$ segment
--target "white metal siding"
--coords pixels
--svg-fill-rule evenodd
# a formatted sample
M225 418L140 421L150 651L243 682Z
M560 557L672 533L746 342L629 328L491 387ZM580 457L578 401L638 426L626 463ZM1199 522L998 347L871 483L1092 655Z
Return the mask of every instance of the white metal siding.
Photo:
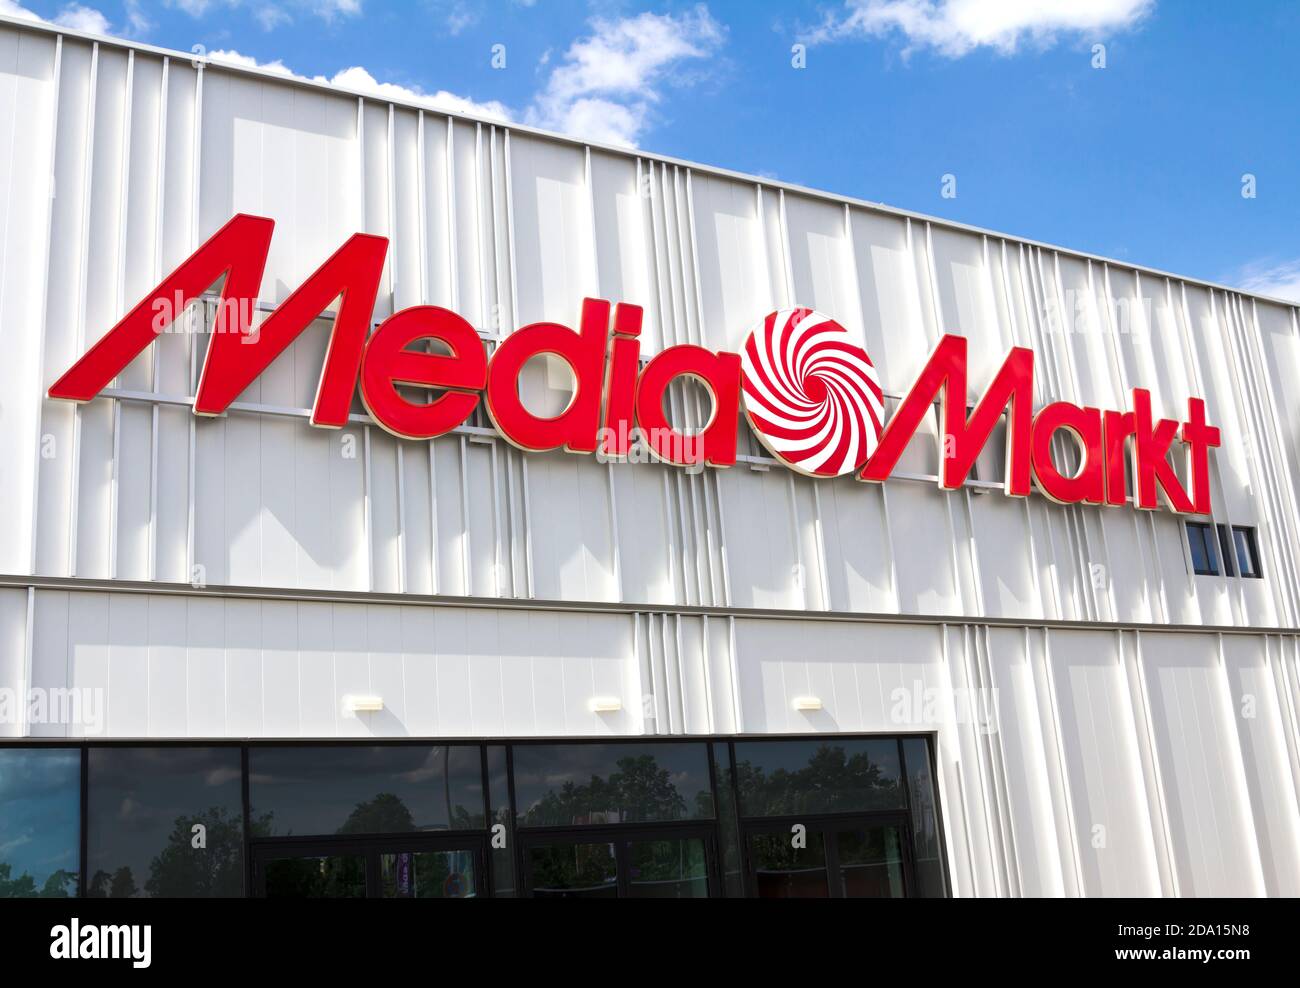
M1297 637L1300 614L1300 403L1290 387L1300 367L1296 308L1018 240L646 155L628 154L111 43L0 23L0 518L0 686L101 689L108 735L118 737L490 736L935 730L946 840L960 894L1298 894L1300 887ZM491 341L534 319L575 323L584 294L644 305L644 351L687 342L734 350L756 319L794 301L831 312L869 349L891 394L904 392L942 332L969 337L973 400L1014 344L1036 350L1037 398L1123 408L1132 386L1151 388L1157 413L1181 417L1188 395L1202 395L1225 444L1211 456L1216 520L1258 526L1265 580L1192 577L1181 522L1172 515L1002 497L994 450L981 459L981 483L947 495L935 489L934 421L914 440L888 485L809 480L770 462L742 428L742 464L696 476L656 465L612 466L562 453L524 455L476 423L432 442L400 442L358 413L344 431L313 430L306 420L324 351L325 317L216 420L189 414L205 342L203 332L168 333L120 375L116 394L79 407L42 400L42 390L170 269L238 210L276 219L262 302L275 305L356 230L392 238L375 319L421 301L456 308ZM963 689L997 691L997 732L967 722L954 699ZM566 376L550 367L527 378L526 399L541 409L562 401ZM381 693L382 714L345 716L343 695ZM480 602L373 600L368 593L486 598ZM698 421L700 409L686 391L672 397L679 421ZM78 733L74 726L18 723L7 734ZM595 695L620 696L620 714L591 714ZM793 712L793 696L821 697L820 713ZM1066 300L1076 301L1083 332L1061 324ZM1157 630L1169 624L1243 629L1240 633ZM744 608L814 612L804 617L755 617ZM1132 327L1113 324L1115 299L1135 313ZM1117 622L1110 630L1059 627L1070 621ZM534 597L569 609L519 607Z

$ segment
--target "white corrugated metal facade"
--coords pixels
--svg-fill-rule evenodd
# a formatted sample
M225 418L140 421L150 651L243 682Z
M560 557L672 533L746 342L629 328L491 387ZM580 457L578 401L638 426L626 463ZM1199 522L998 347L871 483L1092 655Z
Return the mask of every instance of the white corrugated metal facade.
M0 23L0 519L0 686L104 689L108 738L478 737L934 731L951 886L957 895L1300 895L1300 666L1300 397L1300 334L1295 307L1145 270L729 173L398 105L130 45ZM273 307L357 230L392 239L375 319L421 302L455 308L491 340L537 319L574 325L584 295L644 305L643 352L686 341L731 351L768 311L798 302L832 314L862 340L894 397L907 389L942 331L969 337L974 401L1013 344L1033 348L1038 364L1035 401L1126 408L1129 388L1150 387L1157 413L1176 417L1198 395L1225 438L1210 456L1215 522L1256 527L1264 579L1192 576L1183 522L1174 514L1004 498L994 480L939 492L934 435L919 436L887 485L808 479L778 465L746 433L736 467L693 474L658 464L613 465L563 453L525 454L495 435L486 419L432 442L399 441L358 412L341 434L307 424L327 333L308 331L218 420L191 415L203 334L168 333L132 364L107 395L80 407L43 399L43 390L172 268L238 211L276 220L261 301ZM998 698L995 732L962 715L965 690ZM537 403L563 403L563 374L531 377ZM343 695L382 694L382 714L345 716ZM77 726L15 723L4 734L76 736ZM591 713L591 696L621 697L620 713ZM820 697L821 712L793 710L801 695Z

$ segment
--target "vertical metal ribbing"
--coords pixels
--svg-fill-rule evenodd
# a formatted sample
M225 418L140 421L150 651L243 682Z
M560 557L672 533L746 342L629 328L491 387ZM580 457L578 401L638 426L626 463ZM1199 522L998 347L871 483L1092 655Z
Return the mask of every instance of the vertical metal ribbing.
M478 122L475 126L474 175L475 230L476 252L478 272L480 314L479 323L481 331L490 329L490 307L485 259L486 237L484 230L483 187L483 125Z
M1006 773L1006 755L1003 743L1003 732L997 729L996 720L994 729L986 735L990 761L990 776L999 805L999 812L1005 860L1008 866L1008 887L1013 887L1017 897L1023 897L1022 869L1016 832L1015 818L1011 805ZM994 697L994 717L998 716L996 705L996 690L991 662L992 643L990 627L985 625L974 630L977 643L975 658L976 669L991 696ZM981 629L983 633L983 649L978 648L978 639Z
M646 206L650 215L649 233L651 254L654 264L653 270L659 327L659 341L661 351L671 345L669 338L669 321L675 317L670 283L668 289L667 305L664 300L665 281L671 282L671 268L666 280L659 250L660 234L656 202L662 191L656 194L657 182L654 161L647 161L649 194ZM670 551L670 558L676 557L681 569L681 601L690 604L689 581L686 559L686 531L680 473L673 470L674 479L669 481L669 467L660 467L664 481L665 505L670 544L675 541L671 488L676 487L678 517L682 539L681 553ZM675 396L670 392L669 397L670 411L676 412Z
M985 775L991 773L991 765L986 768L985 762L988 757L981 742L976 728L974 732L975 764L982 812L988 843L988 860L993 874L995 895L1009 894L1009 869L1005 854L1006 848L1001 819L994 820L994 809L1000 809L989 805L997 800L996 788ZM978 694L980 687L976 672L972 667L971 651L978 649L978 626L962 625L962 670L967 689ZM1000 870L996 865L999 859L1003 862Z
M682 629L683 617L678 614L671 617L674 627L674 657L677 670L677 678L682 721L681 734L690 734L691 722L685 667L684 650L682 646ZM670 618L665 615L665 624Z
M1221 713L1233 727L1229 734L1229 757L1237 770L1231 773L1231 777L1237 788L1235 801L1245 815L1249 835L1257 835L1262 833L1255 820L1255 811L1250 792L1246 784L1248 770L1241 742L1242 720L1237 715L1233 700L1231 684L1227 672L1223 633L1215 634L1217 644L1215 665L1219 681L1218 693L1221 703ZM1254 894L1261 897L1278 893L1275 889L1269 888L1260 851L1258 837L1244 841L1254 868L1255 887ZM1267 638L1264 645L1267 652Z
M1157 824L1160 830L1152 836L1161 838L1160 848L1171 889L1168 893L1174 897L1181 897L1180 883L1173 851L1174 845L1169 820L1169 813L1154 731L1154 721L1147 692L1141 644L1141 631L1134 631L1132 636L1134 661L1134 673L1132 681L1136 682L1139 706L1142 713L1142 724L1145 734L1145 743L1150 754L1150 764L1156 796L1156 807L1159 817Z
M1039 738L1044 742L1044 758L1047 758L1045 731L1047 724L1044 720L1043 705L1041 701L1039 685L1039 671L1036 667L1031 642L1030 628L1026 625L1021 628L1026 667L1030 675L1032 687L1028 692L1028 703L1031 707L1030 723L1036 725ZM1072 820L1062 821L1057 793L1052 787L1052 779L1048 778L1047 805L1051 819L1053 831L1059 835L1063 826L1067 828L1073 828ZM1055 780L1062 791L1068 788L1068 778L1060 777ZM1065 891L1066 875L1061 870L1060 874L1062 891ZM1050 767L1044 762L1044 769L1050 773ZM1050 675L1050 670L1043 668L1042 672ZM1059 853L1056 862L1061 865ZM1056 725L1051 725L1054 731Z
M1290 636L1279 636L1277 640L1278 648L1277 662L1273 660L1272 650L1266 638L1266 660L1273 679L1275 691L1278 696L1284 739L1287 751L1292 783L1292 800L1300 793L1300 718L1296 706L1297 695L1293 687L1288 658L1288 649L1294 656L1297 640Z
M808 578L803 572L802 553L802 541L799 524L796 493L794 485L793 475L794 471L785 471L787 480L789 525L794 549L795 565L798 576L798 588L802 609L809 610Z
M880 495L882 516L888 559L891 591L895 604L895 610L901 612L901 602L898 577L892 535L890 528L888 501L884 484L876 485ZM849 252L850 268L854 297L859 307L859 315L862 319L865 333L865 320L862 316L862 297L855 238L852 227L852 213L849 205L844 203L844 230Z
M673 166L673 218L676 234L680 275L684 336L686 343L691 343L692 308L689 297L693 286L698 307L698 281L692 282L687 262L688 240L687 223L683 221L681 170L679 166ZM699 604L706 604L704 589L706 582L709 588L708 603L713 601L712 559L710 553L701 551L700 532L707 541L708 529L701 519L699 503L704 493L696 490L702 485L697 480L698 475L687 475L685 485L691 509L691 522L695 533L694 552ZM694 389L690 403L683 398L683 410L687 426L694 429L702 427L704 420L698 389ZM697 341L702 344L702 328L697 324Z
M1264 432L1257 410L1261 400L1252 387L1251 377L1245 366L1245 355L1242 350L1231 298L1224 292L1224 318L1221 324L1225 331L1225 350L1235 382L1241 422L1256 439L1247 447L1247 462L1252 474L1251 489L1259 493L1261 521L1267 533L1275 533L1275 537L1269 540L1274 556L1274 563L1280 572L1284 568L1279 527L1271 509L1268 479L1271 475L1269 459L1261 448ZM1211 289L1212 309L1217 314L1216 293Z
M191 158L192 193L189 237L191 250L197 249L200 225L203 82L203 62L196 61L194 112ZM191 414L188 418L187 501L186 542L186 581L196 582L195 559L197 428L196 415ZM206 311L205 303L200 303L187 314L186 342L189 365L189 397L194 398L196 390L196 369L198 310Z
M35 624L34 617L36 589L30 585L27 590L22 680L20 681L18 708L18 737L29 737L31 726L28 719L28 699L32 685Z
M166 159L170 58L164 57L162 61L157 129L158 145L154 228L153 275L155 283L162 283L162 260L163 216L165 200ZM158 403L154 402L151 408L151 432L149 518L147 572L149 581L157 579L158 476L160 429L160 411ZM159 393L161 370L161 339L154 341L150 375L150 390L155 396Z
M661 705L665 702L666 683L661 691L659 674L662 664L656 655L654 629L656 616L652 613L646 613L646 634L647 656L650 677L651 693L655 715L655 734L666 733L662 728L665 719L660 715L665 712ZM671 733L671 722L669 720L668 733Z
M1055 357L1057 348L1051 341L1054 336L1051 325L1046 325L1047 299L1046 277L1042 268L1041 248L1029 247L1030 255L1033 259L1030 282L1034 295L1035 309L1039 322L1038 335L1042 351L1050 357L1044 364L1052 392L1059 395L1065 392ZM1079 588L1079 602L1086 617L1096 620L1099 616L1088 573L1088 549L1086 533L1082 529L1077 504L1065 508L1064 516L1078 570ZM1064 437L1054 436L1053 448L1059 451L1064 449Z
M99 44L95 41L92 45L90 76L88 84L81 209L79 290L76 321L77 353L85 353L85 325L87 313L89 251L89 230L94 154L96 104L98 85ZM80 491L79 487L81 447L81 405L76 403L73 407L72 472L69 501L68 572L70 576L78 576L77 569Z
M1017 244L1017 260L1020 277L1020 300L1024 308L1026 323L1024 330L1025 341L1033 349L1037 350L1039 312L1035 301L1032 281L1025 257L1025 245ZM1052 601L1057 617L1065 617L1057 563L1055 541L1051 515L1043 508L1044 528L1048 537L1049 560L1048 565ZM1031 550L1033 545L1032 532L1032 520L1033 510L1026 499L1026 511L1030 520ZM1041 390L1041 375L1035 375L1035 391Z
M732 696L733 732L738 735L744 733L743 712L743 707L739 684L739 678L735 616L728 616L728 668Z
M593 182L591 148L584 145L584 179L588 217L588 228L591 246L591 291L593 297L602 298L596 216L595 194ZM621 602L625 599L622 574L616 488L612 461L608 461L605 465L610 510L609 517L612 563L615 585L615 599Z
M959 604L964 604L964 596L961 581L955 522L950 497L942 497L949 533L949 553L954 593ZM927 220L925 224L927 282L936 323L934 338L929 340L932 347L943 333L938 321L942 318L934 267L930 225ZM912 226L910 218L907 222L907 246L910 264L909 265L917 302L917 313L922 333L929 337L930 333L925 323L921 304L923 290L916 269L915 239L912 232ZM943 467L941 450L937 466L938 478L942 481ZM955 396L961 402L964 416L967 400L967 394ZM975 592L978 593L978 578L974 578ZM943 438L941 433L939 442L942 448ZM953 400L951 393L947 400Z
M510 275L511 313L512 325L519 322L513 201L512 169L510 147L511 130L503 129L503 151L505 182L505 198L507 241ZM520 457L525 569L527 595L530 599L535 596L531 528L531 517L527 457Z
M778 212L780 237L779 244L782 254L782 271L784 279L785 305L789 307L794 305L794 283L790 253L787 218L784 189L778 189Z
M420 109L417 113L417 144L416 161L418 222L417 226L419 261L419 291L421 304L430 304L428 253L428 206L427 179L425 159L427 148L425 134L425 113ZM440 578L438 556L439 545L435 459L435 442L432 438L425 441L428 464L430 541L430 556L429 565L431 594L440 594Z
M468 476L469 468L469 457L466 437L462 434L459 438L460 464L460 486L462 527L461 548L464 588L465 596L473 596L472 569L472 555L470 505Z
M975 858L970 829L971 813L962 779L960 743L954 743L958 804L961 809L962 836L965 845L967 869L971 879L971 895L978 895L978 883L975 872ZM955 692L949 641L949 625L942 624L937 627L941 638L940 644L941 668L949 689L945 691L946 703L946 722L955 741L959 742L953 699ZM957 868L953 868L953 895L960 894L955 880ZM942 745L942 732L936 738L936 749ZM952 801L945 798L942 802L946 809L952 806ZM949 847L955 848L956 841L951 841ZM936 761L940 764L938 756L940 751L936 750Z
M1262 331L1259 324L1257 302L1252 298L1250 322L1254 332L1247 337L1252 338L1255 346L1254 362L1256 375L1260 382L1257 386L1261 396L1260 405L1266 407L1273 429L1264 433L1265 438L1272 437L1274 457L1270 458L1274 477L1273 498L1279 502L1283 500L1278 490L1284 491L1290 504L1279 503L1281 526L1289 538L1281 540L1284 546L1283 554L1291 564L1292 581L1286 581L1295 592L1295 581L1300 575L1295 563L1294 548L1297 543L1295 526L1295 519L1300 516L1300 505L1291 473L1285 468L1286 450L1281 438L1284 434L1278 414L1276 402L1265 398L1270 395L1264 361Z
M502 561L502 542L505 532L502 521L501 504L498 480L499 469L498 456L498 441L492 440L490 447L490 468L492 476L492 495L494 530L494 558L493 587L495 596L503 596L504 582L504 569Z
M662 213L662 236L664 252L664 266L667 271L668 314L666 318L661 314L661 330L664 348L683 343L683 338L678 330L679 294L684 301L684 284L680 293L677 289L678 278L684 278L684 271L680 269L681 260L679 255L677 268L672 263L672 231L676 209L670 218L669 207L668 166L661 163L659 171L659 209ZM669 467L660 467L671 472L676 490L682 549L683 585L684 601L688 603L702 603L702 582L699 569L698 546L692 537L692 530L687 521L687 501L689 494L685 492L682 471ZM689 417L684 398L670 390L668 394L671 417L674 421L688 421ZM690 571L694 572L696 583L696 596L694 602L690 598ZM687 555L694 557L696 563L688 568ZM667 337L670 324L672 329L671 344ZM653 211L654 202L652 198L652 215L659 219L659 213ZM658 257L658 241L654 247ZM685 317L683 300L683 321Z
M1106 570L1106 589L1111 621L1118 621L1118 605L1114 590L1113 567L1106 535L1104 521L1098 508L1089 508L1081 504L1074 504L1073 509L1084 540L1085 551L1091 556L1091 547L1087 529L1088 517L1096 517L1101 544L1101 550ZM1053 251L1053 274L1058 310L1061 314L1064 343L1062 347L1071 381L1074 400L1077 405L1083 406L1081 377L1075 362L1068 338L1071 330L1065 323L1066 303L1061 272L1059 252ZM1083 576L1093 596L1094 611L1099 615L1101 610L1097 605L1097 590L1091 578L1090 564ZM1081 459L1089 454L1086 449L1080 449Z
M483 147L483 124L475 123L474 171L475 243L479 292L480 330L490 330L490 307L485 255L487 238L485 233L483 183L484 164ZM493 510L493 558L491 582L494 588L493 596L500 596L500 521L495 448L495 439L489 465ZM470 521L468 472L470 468L467 444L462 436L462 476L463 518L465 526L466 545L470 550ZM467 587L472 577L472 570L467 575Z
M375 551L373 521L373 493L371 463L371 431L368 423L362 426L363 440L363 524L367 572L366 587L372 591L376 590L374 555ZM364 98L357 97L356 131L358 158L361 226L363 230L368 230L367 222L366 185Z
M971 587L974 598L976 615L985 616L986 612L979 566L970 489L963 484L961 494L967 520L967 545ZM936 327L936 343L943 335L945 322L941 294L939 290L931 223L926 222L926 246L927 272ZM953 546L953 569L955 588L960 599L962 595L958 581L959 561L956 552L956 535L950 494L944 498L947 509ZM966 415L968 395L963 394L955 397L962 402L963 419ZM937 465L941 481L944 466L942 462ZM954 396L949 393L946 400L952 401Z
M1203 396L1207 394L1198 356L1192 342L1190 309L1187 302L1186 283L1180 282L1180 300L1178 306L1174 305L1172 279L1165 277L1166 303L1173 315L1175 325L1181 328L1179 334L1185 365L1196 393ZM1221 595L1228 600L1236 622L1243 623L1247 621L1244 589L1239 581L1236 585L1236 595L1231 594L1226 581ZM1225 492L1218 457L1209 457L1210 466L1221 491ZM1226 497L1222 500L1225 521L1231 531L1232 521L1230 509ZM1275 603L1279 602L1274 588Z
M460 306L459 291L459 276L457 258L457 196L455 179L454 126L453 118L449 116L447 120L445 176L447 203L448 271L451 309L458 311Z
M500 249L498 227L503 215L499 171L497 126L491 125L489 133L489 178L492 216L491 233L495 301L493 306L491 327L493 338L500 340L507 334L504 308L509 286L502 283L508 275L500 261ZM515 551L516 531L516 497L514 478L512 445L508 443L500 444L494 443L494 457L499 444L505 465L505 526L497 537L507 539L509 558L509 597L516 597L516 555ZM498 468L494 465L494 478Z
M1114 385L1122 402L1127 402L1129 394L1127 375L1118 348L1120 329L1114 322L1115 310L1110 284L1108 264L1102 263L1102 284L1104 295L1104 305ZM1169 610L1164 580L1161 575L1160 562L1153 521L1148 517L1148 529L1151 534L1151 569L1158 587L1157 600L1160 606L1161 620L1168 620ZM1135 540L1145 568L1147 562L1138 517L1130 518L1133 524ZM1149 619L1155 619L1155 611L1148 581L1144 571L1143 588ZM1093 285L1092 262L1088 261L1089 269L1090 289ZM1136 486L1136 476L1132 480Z
M53 223L57 176L58 130L61 84L63 38L60 34L55 40L55 50L52 74L52 84L49 156L50 184L46 217L44 249L46 259L41 286L37 349L38 385L41 389L38 399L38 412L35 418L35 454L32 491L32 523L30 537L29 573L36 575L38 567L38 545L40 490L45 400L46 353L48 330L48 307L52 253Z
M1001 282L1004 302L1009 324L1009 345L1013 346L1029 340L1021 334L1010 285L1010 274L1006 239L999 240ZM1047 603L1044 596L1035 539L1033 535L1033 519L1028 496L1015 499L1020 502L1023 510L1026 538L1030 556L1031 581L1038 601L1041 616L1047 617ZM986 268L990 281L990 293L996 293L996 287L992 281L991 268ZM1005 488L1007 479L1004 475L1002 479Z
M1043 643L1044 677L1047 689L1058 777L1062 780L1062 789L1068 821L1069 848L1076 896L1081 897L1088 895L1082 872L1082 865L1077 833L1077 819L1069 783L1069 775L1064 752L1064 744L1060 731L1060 709L1056 691L1051 655L1051 631L1043 628Z
M127 225L129 212L130 160L133 131L133 99L135 51L128 49L123 116L122 141L118 198L118 244L116 263L114 312L125 312L125 258L127 246ZM121 402L112 398L112 441L108 536L108 571L110 580L117 577L117 540L120 476ZM113 385L118 386L120 377L114 379Z
M387 116L386 148L387 194L387 219L389 246L385 259L388 271L389 315L397 311L397 221L396 188L395 105L389 102ZM396 452L397 545L397 586L399 594L407 591L407 541L406 536L404 443L398 440L395 444Z
M1154 346L1155 329L1147 319L1142 299L1141 273L1134 270L1135 296L1135 311L1141 318L1149 350ZM1190 584L1190 599L1195 611L1198 623L1204 619L1198 590L1193 579ZM1186 538L1180 538L1187 573L1192 573L1190 547ZM1149 525L1154 546L1158 536L1153 512L1147 512ZM1139 480L1135 477L1135 488ZM1135 490L1135 495L1141 493Z
M1116 645L1116 663L1125 684L1120 693L1126 715L1133 728L1139 763L1139 769L1148 804L1148 821L1151 831L1152 849L1155 857L1156 881L1163 895L1170 895L1174 887L1172 874L1173 864L1171 851L1165 836L1164 823L1158 803L1161 798L1154 743L1139 677L1140 673L1136 665L1129 660L1129 647L1123 631L1116 630L1114 634Z

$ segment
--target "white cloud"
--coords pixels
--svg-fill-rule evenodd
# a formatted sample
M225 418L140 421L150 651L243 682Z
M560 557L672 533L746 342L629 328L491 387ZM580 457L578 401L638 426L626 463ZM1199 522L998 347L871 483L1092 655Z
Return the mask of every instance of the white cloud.
M36 21L42 21L44 20L33 12L10 0L0 0L0 14L10 17L27 20Z
M128 25L132 33L139 35L145 34L152 29L153 24L144 12L139 0L125 0L124 7Z
M706 67L722 45L725 30L702 4L678 15L649 13L615 19L599 17L590 22L590 32L574 41L561 56L553 60L548 49L537 68L548 72L541 88L518 114L499 101L480 102L443 90L427 92L419 88L380 81L363 66L350 66L328 77L299 75L280 60L263 63L234 49L214 51L207 56L215 62L262 69L287 77L337 86L383 99L419 104L435 109L506 122L521 119L529 124L612 146L634 147L649 125L667 87L684 85L691 80L684 69L689 62ZM288 0L279 4L258 0L167 0L168 4L198 18L216 7L244 7L268 30L302 10L327 19L359 14L363 0ZM105 35L112 27L100 12L72 1L55 21L72 28ZM138 35L151 27L136 0L126 0L127 27ZM0 0L0 14L42 20L12 0ZM514 0L521 6L532 6L532 0Z
M598 18L591 22L592 33L573 42L553 69L545 85L525 114L528 123L614 145L633 146L647 125L653 105L660 100L662 87L672 80L674 70L688 60L707 59L719 49L725 30L713 19L704 5L680 15L646 13L614 20Z
M43 23L53 23L73 30L107 36L111 31L110 21L99 11L75 2L67 3L50 22L12 0L0 0L0 14L11 17Z
M1248 265L1241 270L1235 280L1244 291L1256 294L1286 299L1300 304L1300 258L1279 263L1267 262L1258 262Z
M74 2L64 7L54 19L54 23L71 29L99 35L106 35L110 33L111 28L107 18L99 11Z
M682 81L676 73L684 62L710 58L723 41L723 29L702 5L678 16L647 13L615 20L597 18L591 22L591 33L574 41L548 75L541 90L519 116L529 124L610 145L632 147L649 124L653 107L661 100L664 86ZM356 65L328 77L316 76L311 79L386 99L414 102L438 109L507 122L518 116L499 101L478 102L443 90L431 93L415 88L378 81L367 69ZM279 61L263 64L236 51L217 51L208 56L216 61L261 68L287 76L303 78Z
M510 119L509 110L498 101L479 102L442 90L430 93L417 88L378 81L365 67L353 66L342 70L329 77L318 75L309 77L296 73L279 60L264 63L234 50L219 50L208 53L211 61L265 70L285 77L327 84L370 95L381 99L422 104L433 109L463 113L469 115L506 122Z
M331 23L339 18L358 16L362 11L362 0L164 0L167 5L179 9L197 19L203 17L214 7L246 9L264 30L270 30L281 24L291 23L296 14L309 14Z
M955 59L983 46L1012 55L1024 43L1046 48L1067 35L1092 39L1103 33L1132 27L1155 7L1155 0L847 0L845 13L829 15L822 25L807 34L805 40L814 42L901 34L906 40L905 52L928 47Z

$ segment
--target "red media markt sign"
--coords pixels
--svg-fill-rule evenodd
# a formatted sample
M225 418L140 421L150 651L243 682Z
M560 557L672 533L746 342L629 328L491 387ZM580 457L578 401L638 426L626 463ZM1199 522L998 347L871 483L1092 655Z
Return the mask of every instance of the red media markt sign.
M628 455L637 435L656 458L674 465L723 467L734 464L741 408L762 444L786 466L816 478L855 474L861 481L885 481L936 400L941 406L939 485L948 489L961 487L1002 416L1006 412L1005 493L1027 497L1033 485L1057 502L1124 505L1130 488L1139 508L1203 514L1211 512L1208 449L1220 446L1220 431L1207 423L1203 399L1189 397L1185 422L1153 417L1150 391L1135 387L1128 412L1056 402L1033 411L1034 352L1013 347L973 411L967 412L967 340L945 334L893 414L887 417L880 377L864 349L831 317L799 306L770 314L749 333L739 354L677 344L640 365L641 307L585 298L578 329L544 321L521 327L504 339L488 359L483 342L468 321L446 308L422 305L395 312L370 334L370 321L389 241L366 233L353 235L255 329L252 322L274 224L269 218L238 214L184 261L48 389L50 398L90 402L195 300L224 277L221 299L192 411L197 415L217 416L332 303L340 299L310 420L317 427L345 426L356 386L375 421L397 436L428 440L463 424L482 398L498 432L524 450ZM520 399L519 377L525 364L539 354L554 354L570 365L577 385L567 407L555 417L533 415ZM700 432L688 435L672 427L662 408L667 387L683 375L701 382L711 397L711 416ZM1079 469L1067 476L1053 462L1050 446L1058 431L1072 436L1081 453ZM1168 459L1177 443L1186 457L1186 486ZM437 391L432 401L413 402L401 388L409 386ZM438 341L449 353L430 352L424 341Z

